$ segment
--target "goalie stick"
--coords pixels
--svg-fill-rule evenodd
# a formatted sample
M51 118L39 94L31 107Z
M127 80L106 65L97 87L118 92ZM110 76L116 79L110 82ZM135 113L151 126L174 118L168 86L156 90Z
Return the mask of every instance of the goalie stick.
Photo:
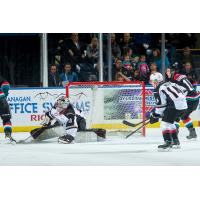
M37 135L42 133L40 132L50 128L56 127L59 125L57 124L53 124L55 125L51 125L43 126L39 128L34 129L30 132L30 136L29 136L26 138L22 140L20 140L16 143L26 143L26 141L27 141L31 138L35 139L39 136Z
M135 133L142 128L148 124L149 124L149 121L145 122L142 126L139 127L128 135L125 137L127 138L134 134Z
M33 136L31 135L26 138L22 140L17 141L17 143L20 143L18 144L22 143L26 143L26 141L27 141L31 138L33 138ZM43 129L45 128L43 127L41 127L37 129L34 133L36 133L42 130ZM34 130L35 130L35 129L34 128Z

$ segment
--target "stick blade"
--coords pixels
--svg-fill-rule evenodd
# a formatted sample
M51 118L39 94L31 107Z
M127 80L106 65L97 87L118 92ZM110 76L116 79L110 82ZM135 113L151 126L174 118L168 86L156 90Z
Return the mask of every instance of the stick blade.
M125 120L123 120L122 123L128 126L132 127L136 127L136 124L134 124Z

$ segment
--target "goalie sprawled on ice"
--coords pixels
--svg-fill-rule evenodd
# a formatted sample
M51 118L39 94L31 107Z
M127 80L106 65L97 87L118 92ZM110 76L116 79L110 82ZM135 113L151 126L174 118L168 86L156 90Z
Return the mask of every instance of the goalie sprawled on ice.
M102 139L105 139L106 131L107 130L101 129L86 129L86 121L84 117L80 111L74 108L67 97L62 96L58 98L51 110L47 111L45 115L46 116L42 126L43 127L32 130L30 133L33 139L37 141L40 141L56 137L58 137L58 142L61 143L68 144L74 142L74 141L79 142L98 141ZM92 137L92 133L93 135L93 139L88 139Z

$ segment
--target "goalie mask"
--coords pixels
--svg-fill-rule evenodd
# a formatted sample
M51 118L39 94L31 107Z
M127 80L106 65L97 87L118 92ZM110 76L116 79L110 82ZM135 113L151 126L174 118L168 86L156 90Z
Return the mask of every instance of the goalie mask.
M59 108L65 109L66 108L69 106L70 102L68 98L64 96L63 96L59 97L59 98L56 103L56 106Z

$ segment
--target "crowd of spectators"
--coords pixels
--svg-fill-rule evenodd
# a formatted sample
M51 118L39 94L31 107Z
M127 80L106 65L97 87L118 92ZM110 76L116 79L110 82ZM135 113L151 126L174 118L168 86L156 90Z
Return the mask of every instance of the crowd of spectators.
M98 34L85 34L71 33L73 34L62 35L62 38L59 38L53 48L51 48L50 60L53 64L50 65L49 74L49 86L65 86L66 82L87 81L99 81L99 49ZM154 34L142 33L132 34L128 33L120 34L111 33L112 64L112 81L143 81L147 84L149 84L149 78L151 73L155 73L156 71L161 72L162 67L161 52L161 34ZM183 74L187 75L189 79L192 83L198 83L198 77L196 73L190 49L194 44L194 39L192 34L182 34L182 37L178 38L177 34L166 34L165 67L170 67ZM107 34L104 34L103 50L104 56L104 64L103 69L104 81L107 81L108 73L108 65L107 48L108 50ZM176 48L183 48L183 54L176 55ZM181 38L183 43L179 43ZM187 44L183 42L187 40ZM186 39L187 36L190 40Z

